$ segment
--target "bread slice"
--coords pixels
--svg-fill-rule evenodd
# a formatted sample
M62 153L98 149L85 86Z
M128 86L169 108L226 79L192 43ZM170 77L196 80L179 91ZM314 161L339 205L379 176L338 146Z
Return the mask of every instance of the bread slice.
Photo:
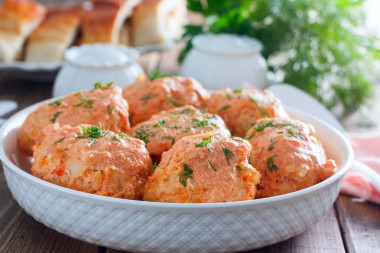
M31 35L27 43L25 59L26 62L57 62L61 61L65 50L73 44L80 26L81 5L66 8L54 9L49 10L47 17L39 28L36 29Z
M0 61L10 62L16 59L16 57L20 55L25 41L32 31L37 28L45 16L46 10L44 6L38 3L28 0L5 0L0 6Z
M143 0L141 4L140 4L134 9L131 22L131 26L132 44L135 46L140 46L152 44L160 44L180 37L183 32L183 26L186 21L186 2L183 0Z
M129 16L131 16L133 8L140 3L140 0L93 0L93 8L88 10L84 11L83 15L82 34L81 44L102 43L107 43L118 44L120 41L120 35L122 27Z

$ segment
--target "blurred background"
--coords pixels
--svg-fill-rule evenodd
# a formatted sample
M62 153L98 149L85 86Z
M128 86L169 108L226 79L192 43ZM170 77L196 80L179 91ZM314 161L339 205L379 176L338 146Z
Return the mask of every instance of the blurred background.
M168 28L160 32L173 35L166 37L160 34L162 40L157 43L153 40L140 42L135 38L139 37L148 38L149 31L141 35L128 33L128 41L118 41L120 43L138 47L142 54L138 61L146 72L157 69L176 74L192 47L193 37L203 33L227 33L246 36L257 39L264 46L261 53L267 62L268 72L268 84L279 83L288 83L297 87L315 97L338 117L348 131L365 131L377 129L380 124L380 50L379 38L380 34L380 1L375 0L223 0L189 0L183 1L187 8L186 18L182 27L182 19L176 17L165 21L184 28L179 32L170 32ZM59 68L46 68L42 67L28 68L31 64L22 59L16 59L17 64L6 62L0 62L0 99L13 99L18 101L21 108L51 96L51 89ZM83 1L38 0L47 7L65 6L69 3L78 3ZM145 8L139 8L149 10L149 2L161 2L153 0L143 0ZM173 11L167 13L168 17L175 15ZM131 30L135 26L132 21ZM130 25L127 18L126 25ZM156 19L157 24L162 21Z

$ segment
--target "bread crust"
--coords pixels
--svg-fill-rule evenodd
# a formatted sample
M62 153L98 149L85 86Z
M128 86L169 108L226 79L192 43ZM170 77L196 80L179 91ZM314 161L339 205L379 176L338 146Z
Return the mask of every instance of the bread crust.
M93 9L85 10L82 14L83 22L82 26L83 36L81 40L81 44L102 43L107 43L118 44L119 42L120 33L121 29L124 24L125 20L131 15L133 9L141 0L93 0Z
M173 39L179 38L182 33L182 27L186 21L186 2L181 0L144 0L134 9L131 21L131 26L132 42L134 46L139 46L153 44L160 44Z
M0 60L8 62L16 59L21 53L22 48L25 41L32 31L37 28L45 16L46 12L46 8L42 4L27 0L5 0L0 7Z
M73 44L80 25L80 13L83 8L79 5L66 8L58 8L50 9L46 18L40 27L35 30L30 37L26 49L26 56L25 58L26 62L53 62L62 60L62 56L65 50Z

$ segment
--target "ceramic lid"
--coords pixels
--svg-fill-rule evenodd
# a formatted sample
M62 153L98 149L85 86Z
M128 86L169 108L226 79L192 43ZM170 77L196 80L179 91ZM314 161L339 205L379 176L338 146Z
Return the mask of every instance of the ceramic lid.
M206 51L215 53L224 54L249 54L256 53L260 52L262 48L262 44L258 40L250 38L245 36L241 36L229 34L202 34L197 36L193 40L193 44L195 48Z
M122 45L100 44L85 44L80 46L76 46L71 48L65 52L64 57L65 61L69 62L75 65L86 67L116 67L125 65L132 62L135 62L139 56L139 53L136 49L127 47Z

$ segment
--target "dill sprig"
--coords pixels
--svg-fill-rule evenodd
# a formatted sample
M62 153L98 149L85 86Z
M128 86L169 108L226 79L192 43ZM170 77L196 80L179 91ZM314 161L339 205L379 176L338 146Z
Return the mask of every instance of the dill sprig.
M227 148L222 146L222 149L226 158L226 160L228 164L229 166L230 164L230 160L233 159L234 155L234 153L230 150Z
M203 138L201 142L202 143L195 143L195 147L205 147L209 145L212 141L212 136L209 138Z
M217 171L214 165L208 160L209 165L211 166L214 171Z
M268 158L267 157L266 163L267 167L271 172L275 171L276 172L278 171L278 167L277 166L274 162L273 159L278 155L274 155L272 156Z
M58 116L63 112L59 111L55 113L54 114L52 119L49 120L53 123L55 123L58 117Z

